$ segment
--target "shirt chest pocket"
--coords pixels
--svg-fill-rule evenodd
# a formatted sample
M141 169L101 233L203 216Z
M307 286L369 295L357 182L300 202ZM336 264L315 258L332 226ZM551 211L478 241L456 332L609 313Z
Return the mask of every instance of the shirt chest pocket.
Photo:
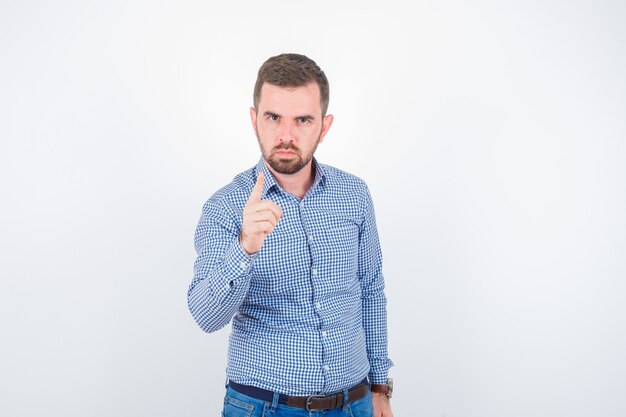
M324 215L320 220L320 226L319 239L315 239L321 251L328 251L330 256L340 259L345 262L351 259L356 260L358 254L359 238L359 223L354 219L349 216L340 214L333 213Z
M318 237L314 242L313 249L315 254L314 258L320 261L314 263L319 266L320 274L319 278L324 280L325 288L334 296L346 297L359 296L359 287L357 274L358 266L359 242L360 227L356 220L346 215L331 214L324 216L322 226L319 230Z

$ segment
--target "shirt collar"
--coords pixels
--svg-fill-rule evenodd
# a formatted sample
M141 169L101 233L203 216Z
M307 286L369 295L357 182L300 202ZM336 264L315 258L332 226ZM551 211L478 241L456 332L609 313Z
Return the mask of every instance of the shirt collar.
M256 167L255 180L254 178L255 183L259 173L263 172L265 177L264 182L262 196L266 196L267 192L274 186L279 187L279 186L275 178L267 166L263 157L261 157ZM310 189L314 189L317 185L324 186L326 181L327 171L324 166L320 165L313 156L313 165L315 172L315 176L313 184Z
M319 164L317 160L313 157L313 164L315 171L315 175L314 182L312 186L312 188L318 185L323 186L325 185L327 174L325 167Z
M264 175L264 182L263 186L262 197L265 197L269 190L274 186L278 187L276 180L264 161L263 157L261 157L256 167L256 171L254 180L255 184L258 178L258 174L263 171Z

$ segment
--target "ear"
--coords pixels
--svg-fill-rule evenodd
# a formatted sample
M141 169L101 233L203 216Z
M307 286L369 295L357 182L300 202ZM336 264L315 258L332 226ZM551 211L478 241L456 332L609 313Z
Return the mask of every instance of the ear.
M321 132L320 134L320 138L318 142L319 144L323 141L326 134L330 128L332 124L334 119L334 115L326 115L323 119Z
M257 112L255 108L254 107L250 107L250 114L252 125L256 135L258 136L257 127Z

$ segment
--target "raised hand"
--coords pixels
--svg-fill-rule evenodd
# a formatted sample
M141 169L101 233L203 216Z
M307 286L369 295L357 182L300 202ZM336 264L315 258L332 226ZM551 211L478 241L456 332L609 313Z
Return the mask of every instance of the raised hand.
M261 171L258 176L256 183L244 208L243 215L243 223L240 235L240 241L244 249L249 255L258 252L261 248L267 236L272 233L283 213L281 208L277 204L270 200L261 200L264 180L264 175Z

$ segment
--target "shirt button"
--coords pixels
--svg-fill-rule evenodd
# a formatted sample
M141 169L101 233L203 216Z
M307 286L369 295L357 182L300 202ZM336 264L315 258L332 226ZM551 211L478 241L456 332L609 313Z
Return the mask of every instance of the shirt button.
M327 332L325 331L323 331L322 334L323 337L326 337L327 336Z
M241 261L240 264L241 269L246 269L247 265L248 264L244 261Z
M312 235L309 235L308 238L308 242L313 242L314 239Z
M315 269L312 269L312 274L313 276L317 276L317 269L313 268Z
M316 303L315 305L318 310L322 309L321 308L321 304L320 302L316 302Z
M331 368L327 365L324 365L323 369L326 371L329 371L330 369Z

